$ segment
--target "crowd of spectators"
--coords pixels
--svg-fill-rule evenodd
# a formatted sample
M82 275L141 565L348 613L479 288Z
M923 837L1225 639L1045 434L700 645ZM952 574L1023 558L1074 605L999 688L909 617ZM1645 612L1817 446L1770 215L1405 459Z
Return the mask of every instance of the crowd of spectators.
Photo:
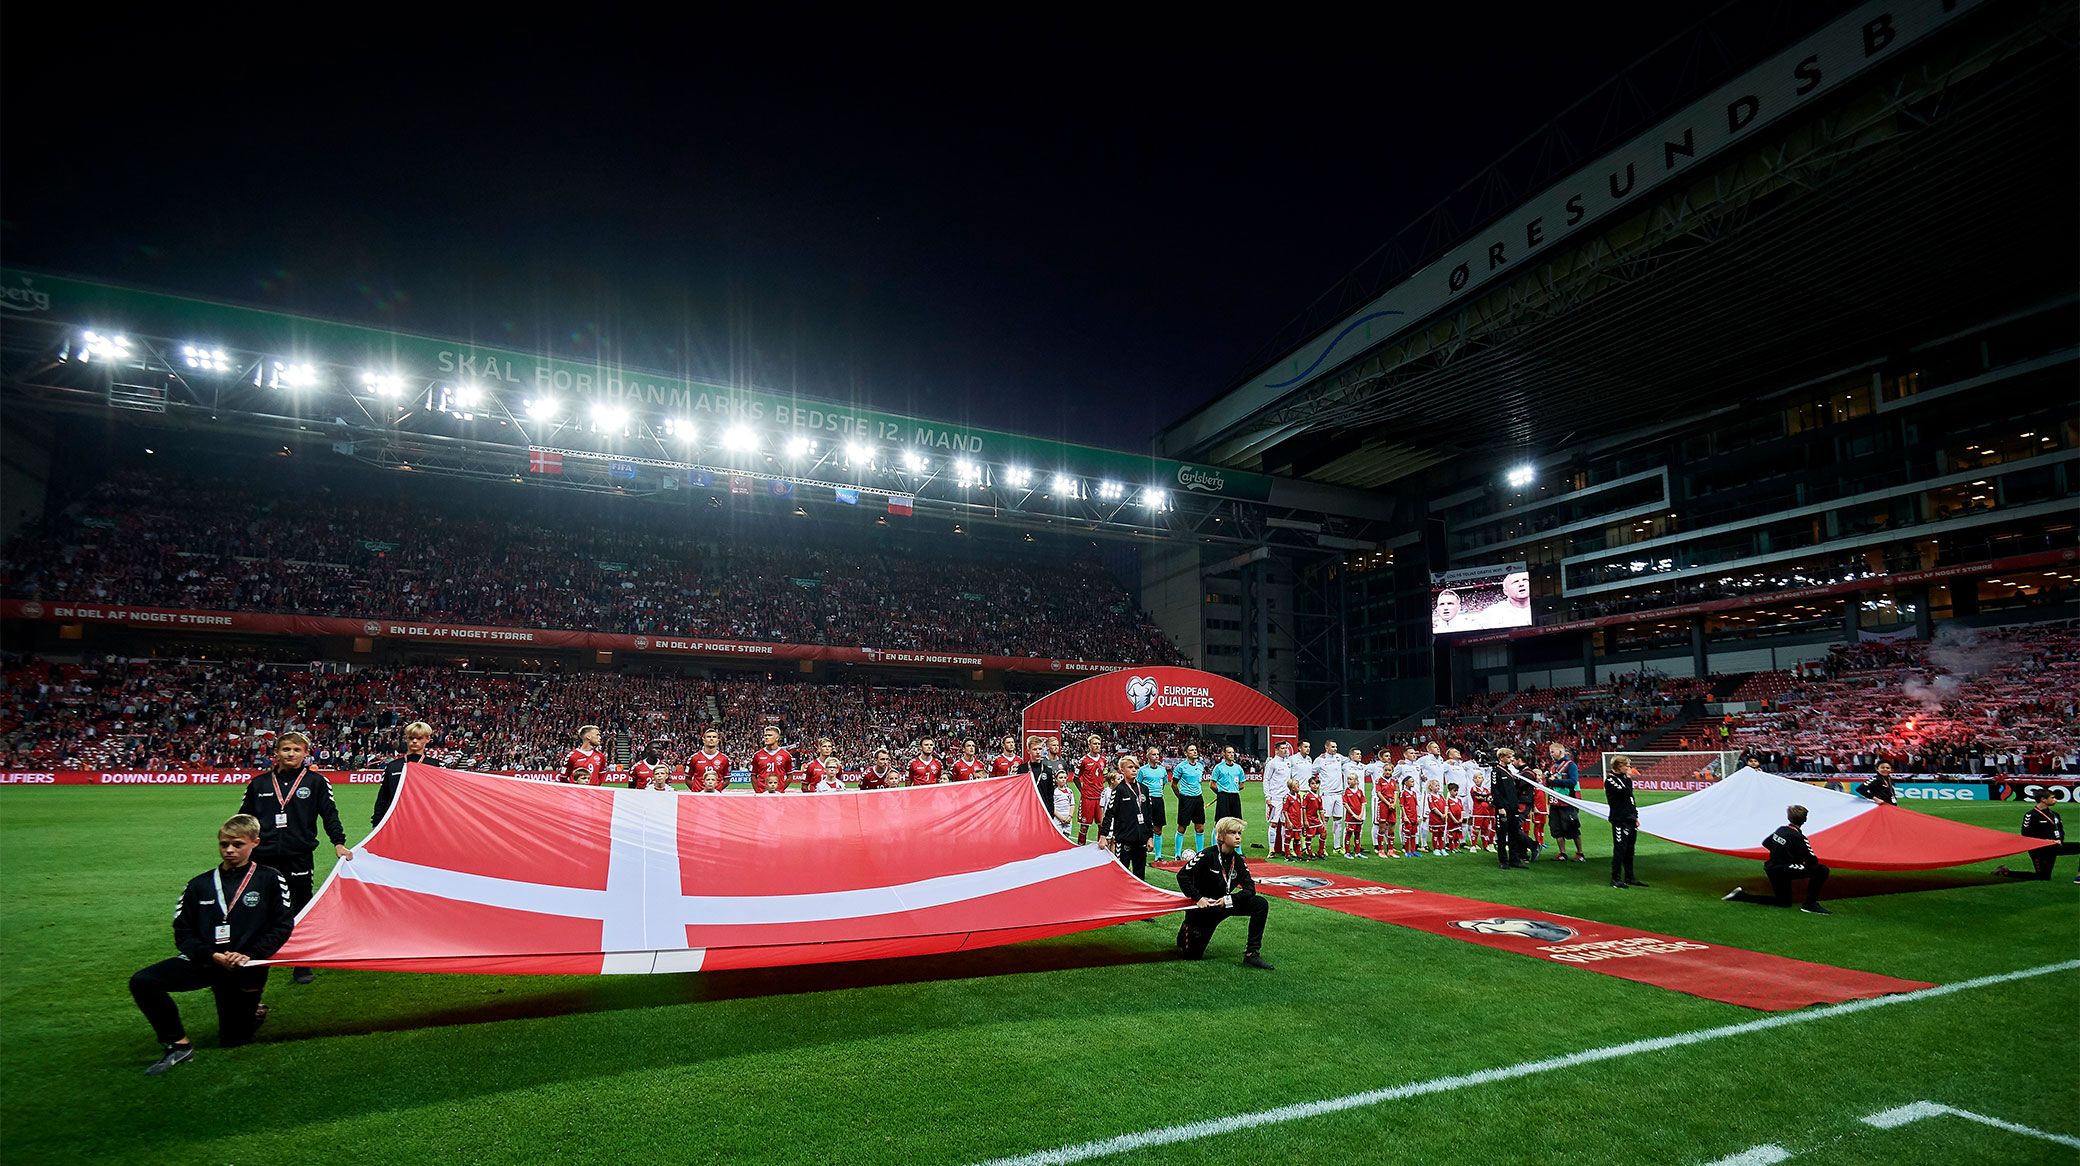
M1710 681L1670 677L1646 669L1611 677L1596 685L1477 694L1438 712L1435 729L1418 734L1412 742L1419 746L1433 739L1443 746L1491 754L1496 747L1509 746L1525 757L1529 745L1563 744L1585 769L1606 752L1631 745L1666 726L1687 710L1695 713L1710 693Z
M92 659L76 664L10 656L5 662L5 692L0 697L0 757L11 770L91 769L125 771L252 768L262 763L274 735L294 728L312 736L318 765L345 769L366 768L399 752L401 726L422 718L435 727L434 756L451 765L482 770L541 771L560 766L581 723L601 725L610 746L625 755L652 745L676 762L698 747L701 730L716 726L732 759L748 759L764 724L777 724L785 740L809 750L817 736L830 736L846 763L864 766L882 746L907 757L925 735L940 738L942 752L958 752L959 739L974 736L985 751L1004 736L1017 734L1025 696L998 691L850 684L775 683L762 678L710 679L638 672L495 673L438 665L358 668L231 659Z
M329 488L292 493L261 476L234 484L125 471L106 481L55 519L29 525L0 554L0 592L11 598L206 610L387 618L417 621L1121 662L1180 664L1183 657L1100 564L1087 560L972 552L964 536L838 547L783 531L686 529L681 514L593 497L544 499L524 510L451 497L446 484L426 480L401 497L373 498Z

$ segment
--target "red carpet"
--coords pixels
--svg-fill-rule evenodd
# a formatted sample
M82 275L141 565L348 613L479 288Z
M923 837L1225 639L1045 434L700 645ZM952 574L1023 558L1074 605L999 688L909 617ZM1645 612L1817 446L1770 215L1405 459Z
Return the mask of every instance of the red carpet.
M1925 989L1929 984L1660 935L1602 923L1431 892L1384 885L1340 874L1252 861L1250 865L1261 893L1622 978L1700 997L1769 1012Z

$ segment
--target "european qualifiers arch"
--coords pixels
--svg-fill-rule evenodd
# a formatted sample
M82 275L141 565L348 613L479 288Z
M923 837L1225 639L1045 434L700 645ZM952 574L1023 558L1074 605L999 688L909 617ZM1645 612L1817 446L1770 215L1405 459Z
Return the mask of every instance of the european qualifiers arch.
M1093 676L1064 687L1028 705L1023 715L1024 740L1040 735L1053 741L1061 757L1063 722L1092 722L1137 725L1204 725L1266 728L1272 753L1280 742L1297 744L1297 716L1278 702L1251 687L1212 673L1180 666L1121 670Z

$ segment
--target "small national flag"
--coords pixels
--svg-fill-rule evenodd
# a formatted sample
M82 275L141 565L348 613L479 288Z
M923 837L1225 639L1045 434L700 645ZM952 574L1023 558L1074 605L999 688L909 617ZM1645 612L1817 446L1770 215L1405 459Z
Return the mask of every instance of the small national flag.
M859 502L859 490L852 488L839 487L834 489L834 498L838 503L856 506Z
M782 480L768 480L767 485L767 493L771 496L779 498L791 497L794 490L794 483Z
M563 459L560 453L541 449L529 448L529 472L540 474L553 474L560 475L563 471Z
M747 495L752 492L752 482L748 476L740 475L731 475L729 483L730 494L742 494Z
M914 497L910 495L889 495L887 508L888 513L903 516L913 515Z
M621 462L612 462L609 467L609 476L611 480L620 481L634 481L637 476L637 469L634 464Z

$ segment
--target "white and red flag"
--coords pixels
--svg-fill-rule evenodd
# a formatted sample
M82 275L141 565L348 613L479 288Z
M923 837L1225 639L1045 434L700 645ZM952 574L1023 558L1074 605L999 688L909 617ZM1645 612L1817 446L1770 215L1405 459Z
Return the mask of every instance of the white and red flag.
M2019 853L2049 843L1941 818L1772 775L1749 766L1700 791L1640 809L1639 831L1693 848L1760 860L1768 858L1762 840L1787 821L1788 805L1806 805L1810 814L1803 830L1819 861L1831 868L1875 870L1918 870L1970 864ZM1548 792L1598 818L1609 818L1607 805Z
M1061 837L1025 779L1013 778L808 798L697 795L542 783L413 764L408 765L389 816L331 875L271 963L402 971L522 974L661 973L763 967L944 953L1071 933L1181 910L1186 900L1136 879L1097 847L1074 847Z

